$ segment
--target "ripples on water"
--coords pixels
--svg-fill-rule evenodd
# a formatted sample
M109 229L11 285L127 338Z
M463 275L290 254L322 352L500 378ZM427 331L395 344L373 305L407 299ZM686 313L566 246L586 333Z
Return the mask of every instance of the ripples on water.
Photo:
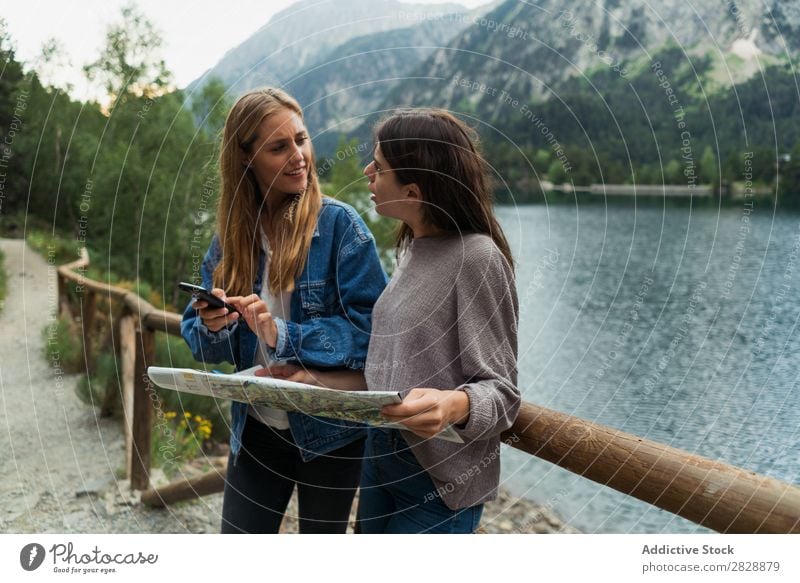
M721 209L666 208L600 205L501 207L497 211L518 260L517 272L520 303L520 386L526 400L711 458L794 483L800 482L800 391L798 384L800 295L800 215L774 214L771 208L756 208L748 215L744 206ZM507 447L503 473L507 488L551 507L574 526L586 532L708 532L702 527Z

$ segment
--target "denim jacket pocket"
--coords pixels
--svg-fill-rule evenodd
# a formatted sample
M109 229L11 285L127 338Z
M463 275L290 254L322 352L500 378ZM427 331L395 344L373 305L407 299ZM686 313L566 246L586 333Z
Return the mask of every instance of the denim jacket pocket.
M302 309L305 314L311 316L321 316L330 314L333 307L333 302L331 295L330 285L324 280L308 282L302 282L298 285Z

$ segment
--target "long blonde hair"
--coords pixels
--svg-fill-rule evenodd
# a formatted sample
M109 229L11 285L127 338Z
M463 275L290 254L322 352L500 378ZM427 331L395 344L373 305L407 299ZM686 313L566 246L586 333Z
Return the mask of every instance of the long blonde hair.
M302 120L302 111L297 101L285 92L276 88L267 87L250 91L238 99L226 118L220 155L221 192L217 214L217 231L222 248L222 257L213 274L214 287L223 288L228 295L245 295L251 293L257 273L260 244L260 216L265 194L261 192L253 172L247 165L249 151L257 137L257 131L264 119L284 109L293 110ZM312 150L311 159L307 161L309 174L307 189L290 200L271 219L271 229L274 240L270 241L272 253L269 263L268 288L275 296L281 291L293 291L295 279L302 273L316 226L322 199Z

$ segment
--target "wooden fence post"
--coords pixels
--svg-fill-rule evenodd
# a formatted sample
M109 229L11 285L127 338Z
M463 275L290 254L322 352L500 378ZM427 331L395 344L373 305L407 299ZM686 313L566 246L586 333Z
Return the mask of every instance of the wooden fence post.
M81 297L82 310L81 319L84 359L87 375L91 375L95 371L94 362L94 356L92 348L92 334L94 325L96 306L96 293L92 290L85 291Z
M57 270L56 274L57 282L57 317L60 317L62 313L62 298L66 298L66 291L65 280Z
M130 470L131 488L142 490L149 488L149 476L151 464L151 455L152 407L151 393L155 390L147 376L147 366L154 363L155 357L155 335L153 331L140 324L136 332L136 355L134 371L133 412L132 437L133 449L132 464Z
M137 328L135 317L127 310L120 321L120 346L122 377L124 423L125 424L126 460L127 474L134 489L145 490L149 485L150 457L152 417L152 406L149 392L153 390L146 375L147 364L154 362L154 332L146 328Z
M122 396L122 405L124 421L126 456L126 474L130 479L133 457L133 444L132 433L134 409L134 384L136 353L136 334L134 317L126 310L120 320L119 326Z

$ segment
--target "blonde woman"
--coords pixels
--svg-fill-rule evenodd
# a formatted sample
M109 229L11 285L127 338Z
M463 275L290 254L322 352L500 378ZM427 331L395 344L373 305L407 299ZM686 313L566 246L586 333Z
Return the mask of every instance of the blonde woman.
M386 284L372 235L352 207L320 194L312 148L299 104L281 89L265 88L248 92L235 103L226 120L220 157L221 193L217 214L217 232L201 266L202 285L237 308L243 315L209 307L203 300L190 303L183 316L182 333L196 359L213 363L228 361L240 370L283 361L323 370L344 387L350 378L361 379L370 336L372 307ZM301 533L344 533L360 473L365 430L356 424L234 402L232 406L231 449L222 511L222 532L277 533L295 484L298 488Z

